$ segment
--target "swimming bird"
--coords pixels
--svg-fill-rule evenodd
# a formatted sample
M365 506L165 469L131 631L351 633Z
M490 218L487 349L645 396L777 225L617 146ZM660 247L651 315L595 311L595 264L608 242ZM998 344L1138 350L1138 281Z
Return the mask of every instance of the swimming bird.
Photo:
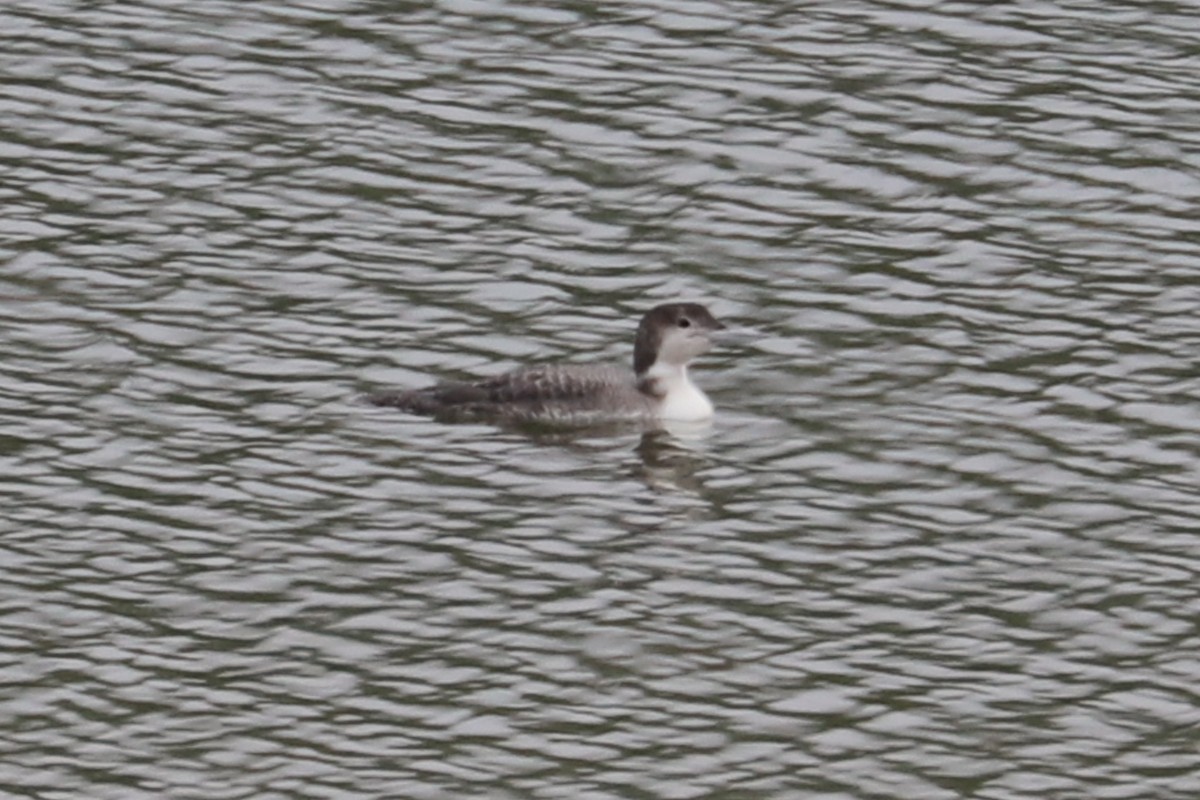
M692 381L687 371L690 362L711 348L714 334L726 328L704 306L694 303L667 303L652 308L641 319L635 336L632 371L613 365L575 365L555 364L531 366L472 382L447 381L427 388L372 394L366 398L369 403L453 421L494 421L516 423L586 424L630 420L645 422L700 422L713 416L713 406L705 394Z

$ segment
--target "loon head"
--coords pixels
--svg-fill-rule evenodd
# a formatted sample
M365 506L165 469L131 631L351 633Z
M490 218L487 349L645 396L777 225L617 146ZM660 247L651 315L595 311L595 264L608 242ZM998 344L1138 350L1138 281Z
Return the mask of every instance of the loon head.
M653 370L684 370L688 362L710 349L714 332L726 328L704 306L693 303L671 303L656 306L643 316L636 335L634 353L634 370L640 380L646 379Z

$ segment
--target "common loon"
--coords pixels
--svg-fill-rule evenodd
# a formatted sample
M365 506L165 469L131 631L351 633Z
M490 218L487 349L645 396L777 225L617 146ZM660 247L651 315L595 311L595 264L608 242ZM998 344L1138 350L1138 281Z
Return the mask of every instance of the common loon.
M635 337L632 373L614 365L543 365L527 367L474 382L445 382L423 389L381 393L368 396L367 402L453 421L481 421L567 423L609 422L622 420L696 422L712 417L713 407L708 397L690 380L686 365L711 347L713 333L726 328L704 306L693 303L670 303L654 307L642 317Z

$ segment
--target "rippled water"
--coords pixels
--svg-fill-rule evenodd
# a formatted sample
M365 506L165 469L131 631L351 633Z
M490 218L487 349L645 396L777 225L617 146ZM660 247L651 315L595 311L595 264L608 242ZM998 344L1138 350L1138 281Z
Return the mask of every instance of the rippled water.
M553 4L336 2L38 2L4 3L0 93L0 336L5 350L0 385L0 794L42 798L1090 798L1200 797L1200 493L1200 95L1196 9L1187 3L723 3ZM701 440L618 432L573 439L432 422L357 404L362 391L489 373L529 360L628 358L632 320L650 304L697 298L756 338L706 359L699 375L721 413Z

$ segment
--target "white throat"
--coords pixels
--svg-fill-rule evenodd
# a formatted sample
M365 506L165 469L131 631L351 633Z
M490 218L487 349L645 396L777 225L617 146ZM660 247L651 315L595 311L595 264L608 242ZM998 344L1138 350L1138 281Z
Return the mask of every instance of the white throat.
M665 363L659 360L645 374L645 378L654 381L657 392L660 396L657 412L658 417L668 420L691 421L707 419L713 415L713 406L705 394L691 381L685 364L677 364Z

